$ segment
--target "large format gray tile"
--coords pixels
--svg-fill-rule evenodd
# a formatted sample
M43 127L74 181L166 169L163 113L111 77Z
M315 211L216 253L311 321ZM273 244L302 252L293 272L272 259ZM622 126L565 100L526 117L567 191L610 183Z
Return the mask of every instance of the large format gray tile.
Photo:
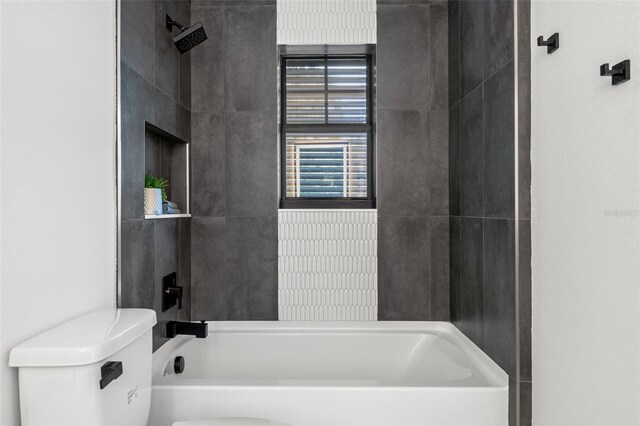
M224 11L223 7L201 8L193 7L191 19L194 23L199 22L203 25L208 37L206 41L190 51L191 59L191 107L193 112L223 113L224 109L225 99L224 76L225 62L223 33Z
M191 303L192 299L191 288L191 219L185 218L179 220L179 254L178 279L183 289L183 307L179 312L179 320L184 321L191 321Z
M447 0L377 0L377 5L436 5L442 5L447 3Z
M176 202L182 211L186 211L187 197L186 191L187 185L187 147L182 144L174 144L163 141L159 144L161 140L150 132L146 133L147 142L145 146L146 169L151 171L154 175L160 176L168 180L169 184L166 192L169 200Z
M448 66L449 54L448 31L448 8L446 4L430 6L430 23L429 28L430 36L429 49L430 47L429 74L429 108L432 110L446 110L448 107Z
M484 106L484 213L485 217L513 218L515 209L514 130L514 89L513 62L510 62L485 83Z
M481 86L462 99L460 107L460 215L465 216L483 217L483 113L482 88Z
M429 37L429 6L385 5L379 5L377 11L377 44L376 65L377 87L377 110L429 110L430 86L429 75L430 56ZM441 83L446 85L446 79Z
M179 263L179 234L178 219L170 219L168 220L159 220L153 221L155 232L154 247L155 257L154 289L155 299L154 307L157 317L157 323L153 331L153 341L154 351L167 341L166 334L166 322L178 319L180 314L177 305L167 310L166 312L162 312L162 293L163 277L175 272L180 278ZM182 282L178 281L176 285L181 286Z
M460 0L460 57L461 87L461 96L463 97L480 84L483 80L484 46L484 1L472 0Z
M519 58L518 75L518 137L518 174L519 190L518 195L519 215L519 219L529 219L531 216L531 155L530 157L531 146L531 60L529 56L522 56Z
M518 0L518 14L517 18L518 32L518 54L521 56L530 56L531 52L531 0Z
M225 203L227 216L275 216L277 212L277 120L275 111L268 112L243 112L227 113L226 117L225 176Z
M460 209L461 174L460 159L460 104L457 104L449 110L449 160L449 214L453 216L458 216L461 214Z
M461 47L460 32L460 0L450 0L448 4L448 52L449 56L448 67L449 93L449 108L459 101L461 96L460 91L460 51Z
M529 382L520 382L520 422L519 426L532 426L532 384L529 380Z
M127 64L135 71L148 81L153 83L155 78L154 74L155 54L154 50L155 36L155 9L153 0L123 0L121 3L121 38L123 42L121 44L121 57L123 62Z
M413 111L379 111L377 116L378 122L377 128L378 160L377 176L378 190L378 212L380 216L425 216L429 214L429 173L428 166L429 162L428 123L427 113L421 113Z
M273 217L234 217L226 219L226 239L227 245L226 254L227 276L226 288L227 300L227 320L278 320L278 242L277 217Z
M485 28L484 45L484 73L485 79L491 76L513 58L514 32L513 0L483 0L484 6Z
M531 268L531 222L528 220L518 220L519 232L519 243L518 252L519 256L518 260L519 264L519 305L520 355L520 379L526 381L532 381L532 345L531 340L532 334L532 321Z
M191 266L192 320L227 320L227 303L225 290L226 276L225 218L193 217L191 221Z
M517 426L516 417L517 412L516 407L517 399L516 394L517 396L517 386L514 378L509 376L508 383L509 388L508 395L508 422L509 426Z
M158 309L160 309L162 280L163 277L174 272L179 274L179 255L180 243L179 226L178 219L170 219L166 220L157 220L153 221L155 232L154 246L155 258L156 294L156 300ZM178 311L177 306L169 309L174 315ZM176 284L180 285L183 283L179 282Z
M191 165L191 211L194 216L224 216L225 212L225 131L224 118L218 115L205 113L192 113L192 120Z
M153 175L162 176L167 179L171 176L168 176L170 169L165 163L161 164L161 159L167 150L166 145L160 143L160 138L155 134L146 130L145 134L144 157L145 155L144 164L144 171L150 171Z
M225 84L225 107L227 111L277 111L277 75L276 10L275 6L261 6L245 5L243 6L225 6L224 19Z
M178 102L183 107L190 110L192 101L191 96L191 53L190 51L180 56L179 73L179 87Z
M429 235L430 247L429 255L430 267L431 307L431 315L430 320L439 321L450 321L450 262L449 217L433 217L429 218L430 226L430 231Z
M178 123L177 136L189 142L191 141L191 114L190 110L179 104L177 105L178 113Z
M127 308L142 308L153 309L155 297L154 274L155 263L154 256L154 231L153 222L144 220L123 221L121 225L121 256L119 260L119 265L121 272L121 302L120 307Z
M475 343L482 348L484 343L483 316L484 305L483 294L483 228L482 219L462 217L461 221L460 262L460 318L461 330Z
M461 280L461 217L450 217L449 226L449 240L450 278L450 320L456 327L461 328L460 296L461 292L460 284Z
M156 126L174 135L178 135L179 107L177 101L176 101L160 89L156 88L155 91L155 122L153 122Z
M195 7L206 7L226 5L229 6L256 5L267 5L276 6L276 0L191 0L192 6Z
M516 345L515 336L515 229L513 220L501 219L484 219L483 270L484 304L484 345L483 350L502 368L512 377L515 377L515 349Z
M180 54L172 41L172 37L179 34L179 30L175 26L172 32L166 29L165 22L165 14L171 16L174 20L178 20L178 5L176 0L159 0L155 2L155 85L175 100L178 101L180 68L179 59ZM188 26L188 23L181 22L183 25Z
M178 100L179 104L187 109L191 110L191 51L179 55L179 87ZM178 20L186 26L191 26L191 2L188 0L178 0Z
M428 112L428 136L427 140L428 150L428 162L426 165L428 176L428 185L429 193L428 198L430 215L439 216L448 216L449 212L449 122L449 114L447 110L440 110Z
M383 320L401 320L410 321L431 319L431 302L430 267L429 217L394 217L380 216L378 220L378 319Z
M144 200L145 136L144 121L154 121L155 116L154 87L135 72L127 65L123 63L121 75L122 108L121 139L121 166L119 183L121 194L121 201L120 212L122 220L135 219L144 219Z

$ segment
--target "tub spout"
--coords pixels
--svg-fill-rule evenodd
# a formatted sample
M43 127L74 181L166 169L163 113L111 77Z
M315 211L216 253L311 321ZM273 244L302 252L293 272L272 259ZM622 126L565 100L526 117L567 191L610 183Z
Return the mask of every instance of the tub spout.
M169 321L166 325L166 338L172 338L178 335L193 335L197 338L206 338L208 335L208 324L204 321L199 322L201 323L189 322Z

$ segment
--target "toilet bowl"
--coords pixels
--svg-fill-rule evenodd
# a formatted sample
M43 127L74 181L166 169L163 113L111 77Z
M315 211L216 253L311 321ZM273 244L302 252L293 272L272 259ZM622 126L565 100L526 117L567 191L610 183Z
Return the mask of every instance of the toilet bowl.
M82 316L44 332L13 348L9 358L9 366L18 368L21 421L23 426L145 426L148 420L151 401L152 383L152 328L156 323L156 313L147 309L101 309ZM196 422L180 422L175 424L183 426L285 426L279 423L256 419L228 418Z

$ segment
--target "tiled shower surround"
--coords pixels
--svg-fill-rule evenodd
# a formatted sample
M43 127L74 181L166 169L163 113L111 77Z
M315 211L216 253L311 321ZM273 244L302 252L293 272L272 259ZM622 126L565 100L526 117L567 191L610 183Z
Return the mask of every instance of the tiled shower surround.
M518 1L518 28L519 36L518 78L519 98L516 106L514 67L514 2L501 0L464 1L451 0L449 4L450 196L450 225L451 321L506 371L510 377L510 424L516 424L516 392L520 392L520 425L531 425L530 406L531 390L530 311L529 138L529 15L529 2ZM515 110L519 110L518 147L518 164L516 169ZM520 298L516 298L516 285L520 289ZM520 345L519 366L516 349ZM516 305L521 316L516 320ZM516 178L520 188L516 194ZM521 338L517 342L517 326ZM519 277L516 265L518 259Z
M511 376L511 425L518 411L522 425L530 424L531 371L530 330L529 58L528 1L518 1L518 75L515 79L513 0L378 0L376 15L376 158L377 212L375 238L370 235L358 240L365 268L361 271L340 270L341 276L319 275L310 280L304 266L282 267L286 257L331 258L331 252L317 245L326 239L288 238L278 226L277 6L275 0L188 0L164 1L123 1L122 102L121 306L155 307L159 313L159 288L161 276L176 269L186 292L183 311L169 310L156 328L154 349L162 345L161 327L167 319L202 320L351 319L349 308L357 307L367 319L392 320L450 320L499 364ZM141 186L144 173L144 119L191 141L191 219L150 221L143 219ZM201 22L210 38L186 55L178 55L161 23L165 9L185 23ZM519 111L516 153L514 112ZM353 283L347 275L362 272L362 279ZM516 410L516 391L520 391L520 408ZM350 238L336 240L346 247ZM513 93L518 83L518 104ZM372 255L369 245L378 244ZM327 306L342 307L341 313ZM280 218L281 226L291 221Z
M447 4L440 1L379 0L377 10L377 159L379 320L449 320L448 126L447 35Z
M190 219L144 220L143 197L145 166L145 120L186 140L190 140L190 54L180 55L176 50L164 25L164 15L168 14L180 22L190 22L190 2L183 0L157 1L147 0L123 0L121 4L121 94L121 163L119 184L121 193L120 216L120 251L119 263L120 285L119 306L155 309L159 321L153 330L154 351L164 343L164 326L168 320L187 320L191 319L190 294ZM173 272L178 273L178 283L184 289L182 310L173 307L163 313L161 309L162 277Z
M278 185L276 13L275 0L194 0L192 4L192 22L201 22L209 38L191 52L192 118L191 172L192 176L192 264L193 300L192 315L194 319L221 320L278 320L277 265L277 191Z

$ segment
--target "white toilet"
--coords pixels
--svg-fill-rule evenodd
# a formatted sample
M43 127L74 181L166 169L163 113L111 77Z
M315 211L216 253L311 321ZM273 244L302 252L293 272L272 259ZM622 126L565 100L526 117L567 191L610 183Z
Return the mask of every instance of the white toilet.
M147 424L151 400L152 328L156 323L155 311L144 309L102 309L82 316L51 329L15 347L10 353L9 366L19 368L19 385L20 407L23 426L107 426L142 426ZM286 426L268 420L241 418L227 418L196 422L177 422L175 426Z
M252 418L221 418L207 421L179 422L173 423L173 426L287 426L282 423Z

